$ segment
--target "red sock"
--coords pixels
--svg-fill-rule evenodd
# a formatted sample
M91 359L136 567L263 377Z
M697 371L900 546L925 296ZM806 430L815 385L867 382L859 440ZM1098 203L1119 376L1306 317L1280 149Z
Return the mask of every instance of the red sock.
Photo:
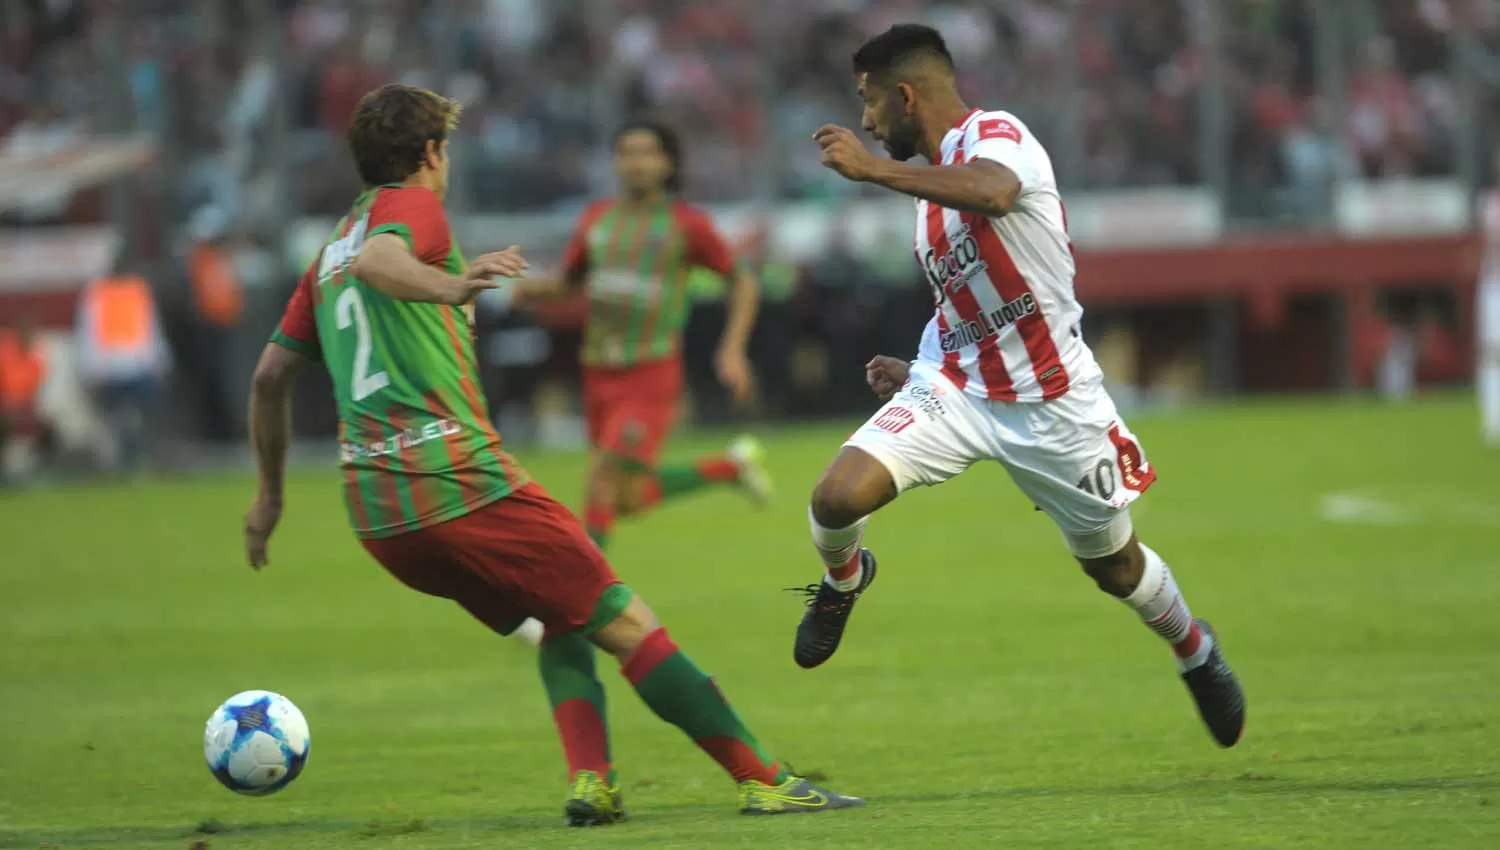
M563 702L554 710L554 720L562 742L568 767L570 781L582 770L593 771L608 781L611 777L611 766L608 755L609 745L604 721L595 705L586 699L574 698Z
M701 459L697 462L696 467L699 473L705 481L717 483L731 483L737 481L739 477L739 467L732 461L725 456L719 455Z
M1202 631L1198 624L1194 622L1185 636L1177 643L1172 645L1173 652L1179 658L1188 658L1198 653L1202 640Z
M861 565L861 552L857 548L854 553L846 563L837 567L829 567L827 571L830 577L836 582L847 581L855 576Z
M753 780L772 786L784 781L786 772L762 747L730 706L712 679L680 651L663 627L646 637L621 667L622 672L653 712L666 721L678 727L738 782Z

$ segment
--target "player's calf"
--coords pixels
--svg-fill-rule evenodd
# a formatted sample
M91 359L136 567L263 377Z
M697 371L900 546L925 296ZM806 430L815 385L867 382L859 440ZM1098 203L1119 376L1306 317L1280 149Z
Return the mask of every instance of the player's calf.
M592 636L595 643L621 660L621 670L648 707L661 718L681 729L740 785L742 797L748 789L776 791L795 778L769 755L730 705L714 681L679 649L664 627L639 597L633 597L622 613ZM852 800L816 788L824 800Z
M811 597L798 628L794 645L794 661L803 668L812 668L826 662L838 648L854 604L875 579L876 560L870 551L861 547L862 533L870 514L895 498L897 489L886 467L858 448L845 447L814 488L809 507L810 528L814 544L826 568L822 582L801 589Z
M1225 660L1210 626L1194 618L1168 566L1158 554L1137 540L1130 529L1127 513L1113 527L1086 538L1070 538L1069 543L1086 573L1106 592L1129 605L1149 628L1169 644L1200 714L1217 742L1226 747L1236 744L1242 734L1245 718L1245 700L1239 682ZM1110 551L1120 537L1126 538L1124 544Z
M1120 599L1126 599L1139 587L1145 568L1145 556L1142 548L1133 537L1125 547L1114 553L1096 558L1079 558L1080 563L1086 573L1103 592Z
M1097 554L1071 540L1076 556L1085 571L1103 591L1121 600L1138 614L1148 627L1171 646L1183 672L1206 662L1212 642L1196 624L1170 570L1160 557L1130 534L1116 551ZM1128 515L1124 515L1121 525L1128 527Z
M896 497L896 487L887 469L867 453L857 448L845 447L815 485L810 501L809 514L813 542L827 570L826 581L841 592L853 592L861 583L860 539L869 515Z

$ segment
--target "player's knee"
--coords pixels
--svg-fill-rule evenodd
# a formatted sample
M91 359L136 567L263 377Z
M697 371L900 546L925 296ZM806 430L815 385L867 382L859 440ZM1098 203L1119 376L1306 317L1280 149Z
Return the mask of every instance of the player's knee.
M812 516L817 523L828 528L844 528L856 522L868 513L864 508L862 499L857 489L846 480L826 475L816 485L812 494L810 504Z
M1110 554L1091 558L1078 557L1079 562L1085 572L1103 592L1119 598L1124 598L1130 595L1140 583L1144 568L1144 555L1133 536L1122 549Z
M885 468L867 454L846 449L825 472L813 490L810 505L813 519L821 525L830 528L844 528L872 513L895 497L896 491L889 473Z
M630 657L646 638L661 627L661 622L639 596L634 596L621 614L594 633L593 640L596 645L622 661Z

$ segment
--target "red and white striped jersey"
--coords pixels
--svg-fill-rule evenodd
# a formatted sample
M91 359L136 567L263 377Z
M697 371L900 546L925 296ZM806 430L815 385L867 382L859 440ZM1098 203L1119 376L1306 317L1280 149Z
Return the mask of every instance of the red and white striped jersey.
M970 395L1000 401L1039 402L1061 397L1075 382L1097 378L1101 372L1080 331L1082 309L1074 295L1074 257L1050 156L1022 122L1008 112L974 110L943 137L941 165L961 164L981 158L1001 163L1015 173L1021 182L1020 194L1009 213L1001 218L958 212L918 198L915 251L936 299L936 310L922 337L917 359L941 365L943 375Z

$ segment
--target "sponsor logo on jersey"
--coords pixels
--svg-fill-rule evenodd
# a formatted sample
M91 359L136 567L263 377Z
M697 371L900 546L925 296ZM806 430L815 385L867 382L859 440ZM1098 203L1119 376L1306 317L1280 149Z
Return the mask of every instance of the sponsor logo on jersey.
M1020 131L1010 120L997 118L981 120L978 126L978 134L980 139L1006 139L1018 144L1023 140Z
M318 272L318 281L325 284L331 275L347 266L358 254L362 247L367 229L369 216L368 211L358 219L346 235L328 244L322 252Z
M590 276L588 286L591 296L612 299L628 299L640 297L655 298L659 295L662 288L662 282L659 277L643 275L636 271L613 268L603 268Z
M1022 318L1037 313L1038 307L1034 295L1028 292L1020 297L1005 303L999 308L978 314L978 319L959 322L948 331L940 334L940 345L943 353L952 353L978 342L986 337L998 335L1006 326L1013 324Z
M973 277L987 270L987 262L982 259L977 241L966 223L956 234L948 234L949 251L940 254L936 248L931 246L920 259L922 267L934 292L936 300L941 303L955 291L964 288Z
M461 433L464 426L454 419L445 418L428 423L420 428L408 428L393 437L364 444L345 441L340 443L340 453L341 461L346 463L361 459L397 455L406 449L429 441L446 438Z

